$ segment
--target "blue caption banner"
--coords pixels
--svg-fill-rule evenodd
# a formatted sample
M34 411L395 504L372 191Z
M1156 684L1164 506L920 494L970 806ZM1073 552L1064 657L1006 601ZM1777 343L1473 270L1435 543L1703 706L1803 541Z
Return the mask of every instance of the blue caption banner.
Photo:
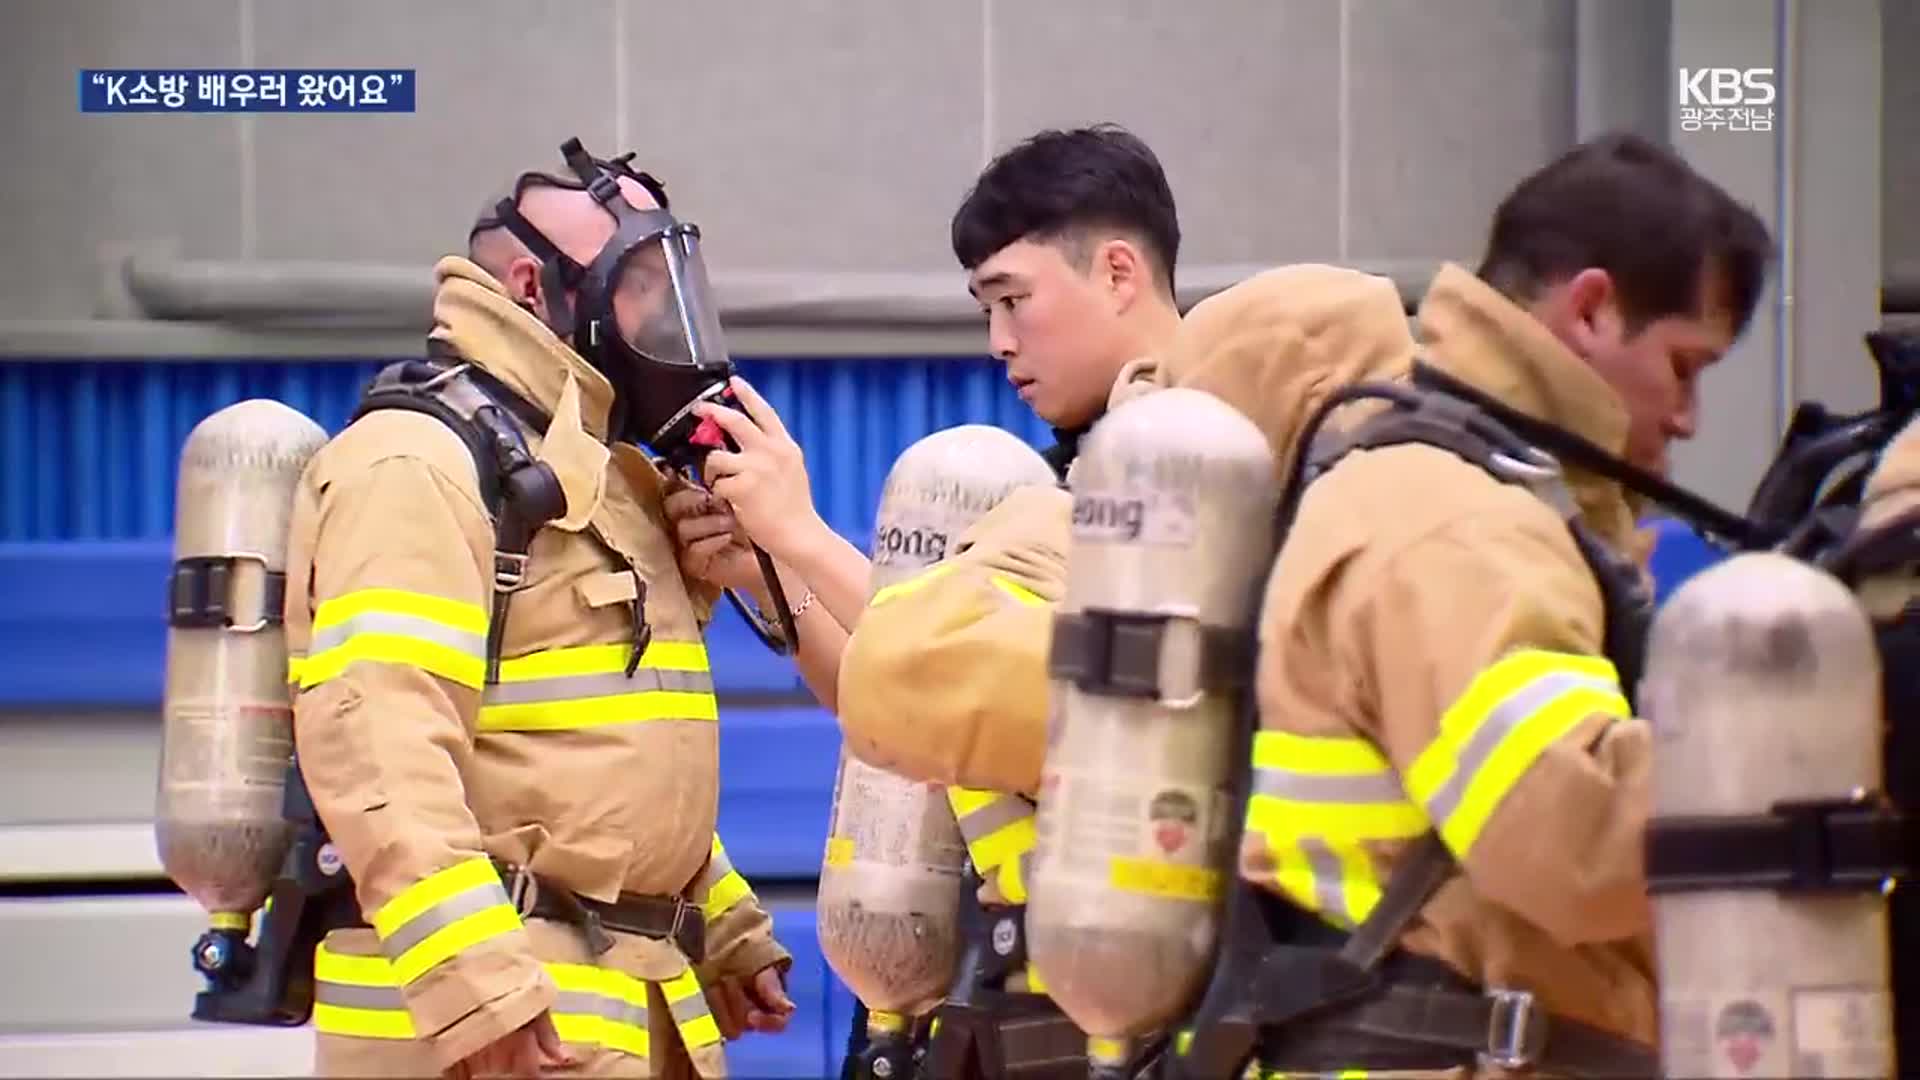
M411 113L415 111L415 69L81 69L78 74L79 109L83 113L204 113L239 112L332 113L355 112Z

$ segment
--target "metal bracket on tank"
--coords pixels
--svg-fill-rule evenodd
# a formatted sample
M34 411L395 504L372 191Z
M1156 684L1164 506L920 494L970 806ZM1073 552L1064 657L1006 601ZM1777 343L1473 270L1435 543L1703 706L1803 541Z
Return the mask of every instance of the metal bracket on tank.
M183 557L175 561L169 583L169 626L181 629L223 629L246 633L256 632L281 622L286 583L285 573L272 570L266 555L252 552L232 552L219 555ZM260 614L253 622L236 625L233 619L236 613L233 594L237 565L243 562L258 563L264 582Z
M1156 701L1176 707L1192 706L1206 693L1231 693L1249 683L1253 656L1252 635L1242 629L1201 624L1183 616L1090 609L1079 612L1064 612L1055 617L1048 664L1051 677L1068 681L1087 693ZM1170 657L1186 661L1170 672L1165 661Z
M1860 790L1841 798L1777 802L1765 813L1749 815L1673 816L1653 819L1647 826L1646 868L1649 891L1655 895L1702 890L1768 890L1790 893L1885 892L1912 874L1916 835L1915 821L1876 793Z

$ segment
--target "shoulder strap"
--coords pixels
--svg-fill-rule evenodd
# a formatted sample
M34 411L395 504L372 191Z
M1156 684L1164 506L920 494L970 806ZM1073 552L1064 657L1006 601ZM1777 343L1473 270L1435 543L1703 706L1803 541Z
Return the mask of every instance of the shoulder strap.
M485 371L458 358L436 339L428 347L434 359L400 361L380 371L364 393L351 420L381 409L396 408L426 413L446 424L467 446L474 461L482 501L492 518L495 531L492 608L487 645L486 684L497 683L509 597L525 583L527 552L539 529L565 512L565 494L550 466L533 458L515 418L542 432L549 421L544 413Z

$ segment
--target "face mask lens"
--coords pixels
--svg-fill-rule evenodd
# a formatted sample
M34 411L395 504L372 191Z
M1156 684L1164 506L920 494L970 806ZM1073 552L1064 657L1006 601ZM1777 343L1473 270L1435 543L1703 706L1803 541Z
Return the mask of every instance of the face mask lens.
M622 265L612 291L614 312L622 336L633 349L656 362L675 365L689 365L693 362L686 339L665 248L656 240L642 245Z
M718 314L717 306L700 251L698 231L687 225L664 238L668 265L673 278L686 340L691 343L690 352L692 360L699 367L723 369L731 364Z

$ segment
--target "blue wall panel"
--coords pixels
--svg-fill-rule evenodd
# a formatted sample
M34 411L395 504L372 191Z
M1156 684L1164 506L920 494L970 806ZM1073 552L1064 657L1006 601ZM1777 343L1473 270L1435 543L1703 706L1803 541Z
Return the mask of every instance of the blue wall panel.
M9 583L0 607L0 709L158 709L164 687L166 579L170 558L176 460L190 428L211 412L246 397L273 397L305 413L330 432L339 431L378 364L372 361L0 362L0 579ZM966 422L991 422L1042 446L1051 436L1009 389L997 364L946 359L746 361L742 373L772 402L807 454L816 502L830 524L864 548L884 473L901 450L927 432ZM817 873L839 744L833 718L812 705L789 660L768 652L729 606L722 605L707 635L723 710L721 831L738 866L759 879L810 879Z
M175 462L191 426L221 407L249 397L273 397L307 414L329 432L338 432L377 364L369 361L50 362L0 361L0 542L159 539L171 535ZM863 543L886 470L901 450L927 432L967 422L994 423L1041 447L1051 440L1045 425L1030 414L1005 381L999 365L973 359L743 360L741 373L771 401L807 455L816 502L832 527Z

